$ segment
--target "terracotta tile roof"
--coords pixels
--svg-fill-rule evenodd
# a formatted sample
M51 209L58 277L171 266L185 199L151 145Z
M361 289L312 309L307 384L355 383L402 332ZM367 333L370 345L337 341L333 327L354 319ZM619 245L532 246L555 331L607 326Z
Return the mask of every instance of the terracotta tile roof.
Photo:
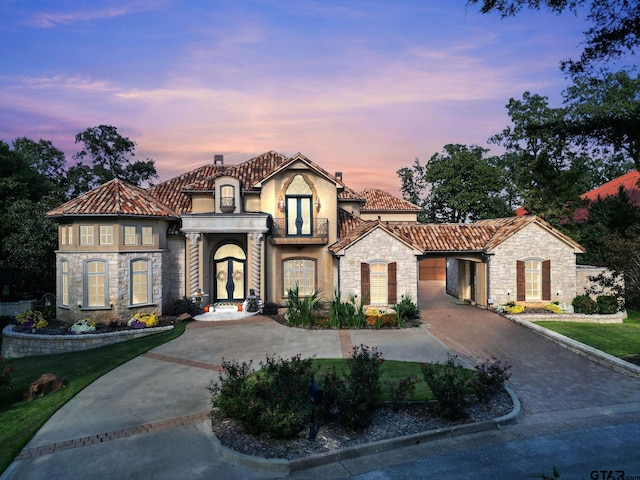
M375 221L365 221L363 219L361 224L357 226L347 233L348 234L329 247L329 251L334 254L354 243L358 240L362 238L368 233L377 227L381 227L382 228L392 235L397 236L391 229L382 222L377 220Z
M392 223L377 221L369 221L358 226L349 231L329 248L332 253L336 253L363 237L377 225L382 227L418 250L424 252L489 252L505 240L529 224L536 223L567 243L578 251L584 251L583 247L541 219L535 216L513 217L480 221L472 224L425 224L396 222Z
M610 196L617 196L621 188L627 193L630 203L640 207L640 190L638 183L640 180L640 172L634 169L626 174L616 178L592 190L581 195L581 199L595 202L600 199L604 199ZM579 222L586 220L588 216L588 207L582 207L575 210L573 215L574 221Z
M395 196L385 191L375 188L371 188L362 191L358 194L359 198L364 198L365 202L360 211L419 211L422 209L416 205Z
M191 184L215 175L226 168L222 165L208 164L148 188L148 192L177 213L180 214L189 213L191 210L191 197L187 194L183 192L184 187Z
M497 219L482 220L475 223L475 225L486 226L497 228L495 233L484 249L490 251L511 236L529 224L535 223L548 231L575 248L578 251L586 251L582 246L566 235L561 232L539 217L532 215L527 216L499 218Z
M47 216L100 215L127 215L178 218L177 214L144 189L136 187L118 179L114 179L48 212Z
M338 208L338 238L341 239L348 236L350 232L363 225L366 221L358 217L351 214L343 209Z
M338 195L338 200L358 201L362 203L364 203L364 199L357 193L349 187L345 186L343 191L339 192Z
M406 225L396 224L392 226L393 230L423 252L457 252L484 251L487 244L496 232L496 227L468 224L416 224Z

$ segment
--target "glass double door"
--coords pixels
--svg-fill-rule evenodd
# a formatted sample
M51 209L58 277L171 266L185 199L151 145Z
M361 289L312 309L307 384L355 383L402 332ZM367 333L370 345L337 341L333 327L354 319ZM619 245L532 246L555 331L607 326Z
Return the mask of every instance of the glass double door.
M220 246L214 255L214 279L213 283L214 287L214 302L234 301L242 301L246 298L245 289L246 265L246 256L241 247L235 244L227 244Z

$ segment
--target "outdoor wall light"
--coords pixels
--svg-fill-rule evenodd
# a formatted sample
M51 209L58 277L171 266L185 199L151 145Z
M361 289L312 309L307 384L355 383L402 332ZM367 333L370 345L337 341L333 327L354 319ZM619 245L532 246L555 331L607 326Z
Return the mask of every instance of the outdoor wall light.
M284 212L285 208L285 203L283 199L281 198L280 197L278 204L278 209L282 212Z
M321 204L319 196L316 197L315 206L317 211L319 211L321 207Z

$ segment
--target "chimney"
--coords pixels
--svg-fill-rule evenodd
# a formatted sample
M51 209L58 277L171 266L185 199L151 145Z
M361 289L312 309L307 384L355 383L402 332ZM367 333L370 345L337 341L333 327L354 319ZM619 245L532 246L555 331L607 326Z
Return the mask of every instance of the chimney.
M335 177L341 182L342 182L343 176L342 172L335 172Z
M220 154L214 154L214 165L219 165L217 164L224 165L224 155Z

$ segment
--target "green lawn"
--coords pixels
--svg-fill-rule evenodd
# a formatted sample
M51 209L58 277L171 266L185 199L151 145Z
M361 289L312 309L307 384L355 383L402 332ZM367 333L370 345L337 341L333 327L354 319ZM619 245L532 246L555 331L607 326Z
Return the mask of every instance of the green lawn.
M173 330L101 348L81 352L4 360L3 364L14 367L15 386L8 392L0 392L0 467L0 472L4 471L13 459L51 415L85 387L109 371L157 346L176 338L184 332L186 324L178 323ZM65 388L44 397L28 402L22 402L22 393L30 383L45 373L56 373L67 383Z
M412 398L407 399L411 401L423 401L433 399L432 393L427 385L424 381L421 369L421 363L403 361L385 360L382 366L381 382L383 394L383 398L386 402L390 400L389 393L386 387L385 381L392 381L402 379L414 374L417 378L416 391ZM319 366L319 371L334 367L340 372L346 370L346 359L333 358L335 359L313 359L313 367Z
M621 324L605 324L562 322L545 321L535 322L539 325L617 357L640 354L640 311L634 310L629 310L627 319Z

